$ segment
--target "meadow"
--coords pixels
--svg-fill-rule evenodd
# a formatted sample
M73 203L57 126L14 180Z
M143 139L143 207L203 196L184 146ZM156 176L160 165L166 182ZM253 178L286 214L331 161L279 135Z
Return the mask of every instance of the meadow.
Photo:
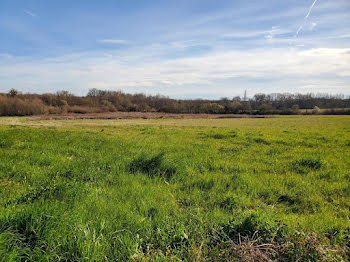
M236 261L265 261L276 259L280 261L332 261L349 260L350 253L350 116L286 116L260 119L200 119L62 120L30 120L20 117L0 117L0 261Z

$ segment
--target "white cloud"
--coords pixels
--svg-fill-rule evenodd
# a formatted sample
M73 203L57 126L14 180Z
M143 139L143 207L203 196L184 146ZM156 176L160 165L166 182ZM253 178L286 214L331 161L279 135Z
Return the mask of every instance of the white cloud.
M103 40L98 40L98 42L108 44L120 44L124 45L130 43L126 40L120 39L101 39Z
M350 32L349 34L345 34L333 36L329 36L329 38L341 38L339 39L344 38L350 38Z
M8 59L12 58L12 55L5 53L0 53L0 58Z
M311 31L315 29L314 28L317 26L317 23L313 22L312 22L310 26L310 29Z
M275 37L275 36L287 34L291 32L291 31L286 29L282 29L277 26L274 26L269 29L257 31L247 31L249 30L243 31L235 31L223 34L222 37L225 38L230 39L230 38L234 39L247 38L252 38L263 37L267 39L271 39Z
M174 24L162 23L148 36L143 39L142 43L132 42L116 37L95 40L98 44L95 52L77 53L42 59L30 57L25 58L0 55L0 89L9 87L22 88L26 91L58 89L68 89L73 92L86 93L87 89L95 87L105 89L122 89L128 92L138 92L159 93L170 95L215 93L221 96L240 88L246 88L252 92L270 90L272 85L278 84L275 91L279 92L303 90L309 87L315 89L324 90L332 86L342 93L350 94L350 61L348 44L349 32L346 26L339 27L340 21L349 21L349 14L335 2L319 1L316 8L312 9L316 3L314 0L307 13L306 7L299 6L266 12L266 4L261 2L241 8L228 8L219 12L178 21ZM294 37L302 30L303 37ZM240 79L245 79L243 85ZM98 51L103 46L103 51Z
M259 31L241 31L243 32L238 31L227 33L222 35L222 37L227 38L254 38L259 36L263 36L270 32L271 31L266 30L263 30Z
M35 13L28 10L24 10L24 12L28 15L32 17L37 17L37 13L36 15Z
M51 86L59 89L84 90L95 87L105 89L121 89L128 92L141 91L152 93L156 91L168 95L179 95L179 89L183 93L183 88L187 86L198 87L202 85L215 86L218 94L225 93L228 86L235 86L235 79L243 78L250 82L251 86L262 86L258 79L271 79L271 81L287 81L290 87L307 86L317 81L320 85L320 89L327 88L327 82L337 83L338 92L349 93L350 89L350 48L320 48L304 50L285 48L273 48L242 51L224 51L211 53L203 56L186 58L166 59L150 62L144 62L142 53L148 50L132 55L116 53L108 57L98 53L91 55L86 54L73 56L69 60L51 59L32 61L19 61L12 63L0 64L0 86L7 87L11 84L27 88L40 87L47 91ZM216 85L221 82L227 83L221 85L221 89ZM319 79L327 77L324 84ZM279 91L287 91L283 87L279 87ZM195 92L206 92L211 89L197 91Z

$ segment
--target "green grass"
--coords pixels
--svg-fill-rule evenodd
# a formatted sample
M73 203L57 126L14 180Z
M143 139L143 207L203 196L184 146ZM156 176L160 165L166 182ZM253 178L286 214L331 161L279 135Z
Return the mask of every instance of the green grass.
M300 259L308 261L349 259L350 241L350 116L300 116L259 119L112 120L29 121L24 118L0 118L0 261L107 261L144 260L169 261L186 260L190 261L256 259L266 256L292 261ZM261 248L268 244L270 248Z

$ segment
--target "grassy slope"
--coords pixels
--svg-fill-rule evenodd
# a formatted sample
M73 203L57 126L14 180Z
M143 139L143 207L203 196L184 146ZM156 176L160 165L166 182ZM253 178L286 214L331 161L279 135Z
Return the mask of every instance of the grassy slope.
M117 260L154 258L171 260L176 258L192 260L212 257L226 259L241 255L234 247L238 235L261 244L275 242L289 247L287 252L278 250L289 261L303 255L317 260L326 253L321 250L329 246L333 249L344 249L349 243L350 221L350 117L309 116L305 117L286 117L266 119L128 120L27 121L23 118L0 118L0 260L6 261L26 259L35 261L42 260ZM310 232L317 234L314 247L311 251L300 242L314 237Z

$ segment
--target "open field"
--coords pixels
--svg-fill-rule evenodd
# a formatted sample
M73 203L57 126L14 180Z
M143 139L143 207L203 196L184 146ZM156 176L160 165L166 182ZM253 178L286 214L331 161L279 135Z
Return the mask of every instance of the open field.
M73 113L53 115L42 115L32 116L27 119L32 120L65 120L88 119L210 119L233 118L262 118L273 117L271 116L254 115L236 114L175 114L171 113L151 112L109 112L107 113L99 113L77 114Z
M350 116L289 116L268 118L210 119L132 119L113 120L97 119L54 120L0 117L0 261L143 261L147 260L168 261L223 261L228 260L265 261L272 259L291 261L335 261L350 258Z

